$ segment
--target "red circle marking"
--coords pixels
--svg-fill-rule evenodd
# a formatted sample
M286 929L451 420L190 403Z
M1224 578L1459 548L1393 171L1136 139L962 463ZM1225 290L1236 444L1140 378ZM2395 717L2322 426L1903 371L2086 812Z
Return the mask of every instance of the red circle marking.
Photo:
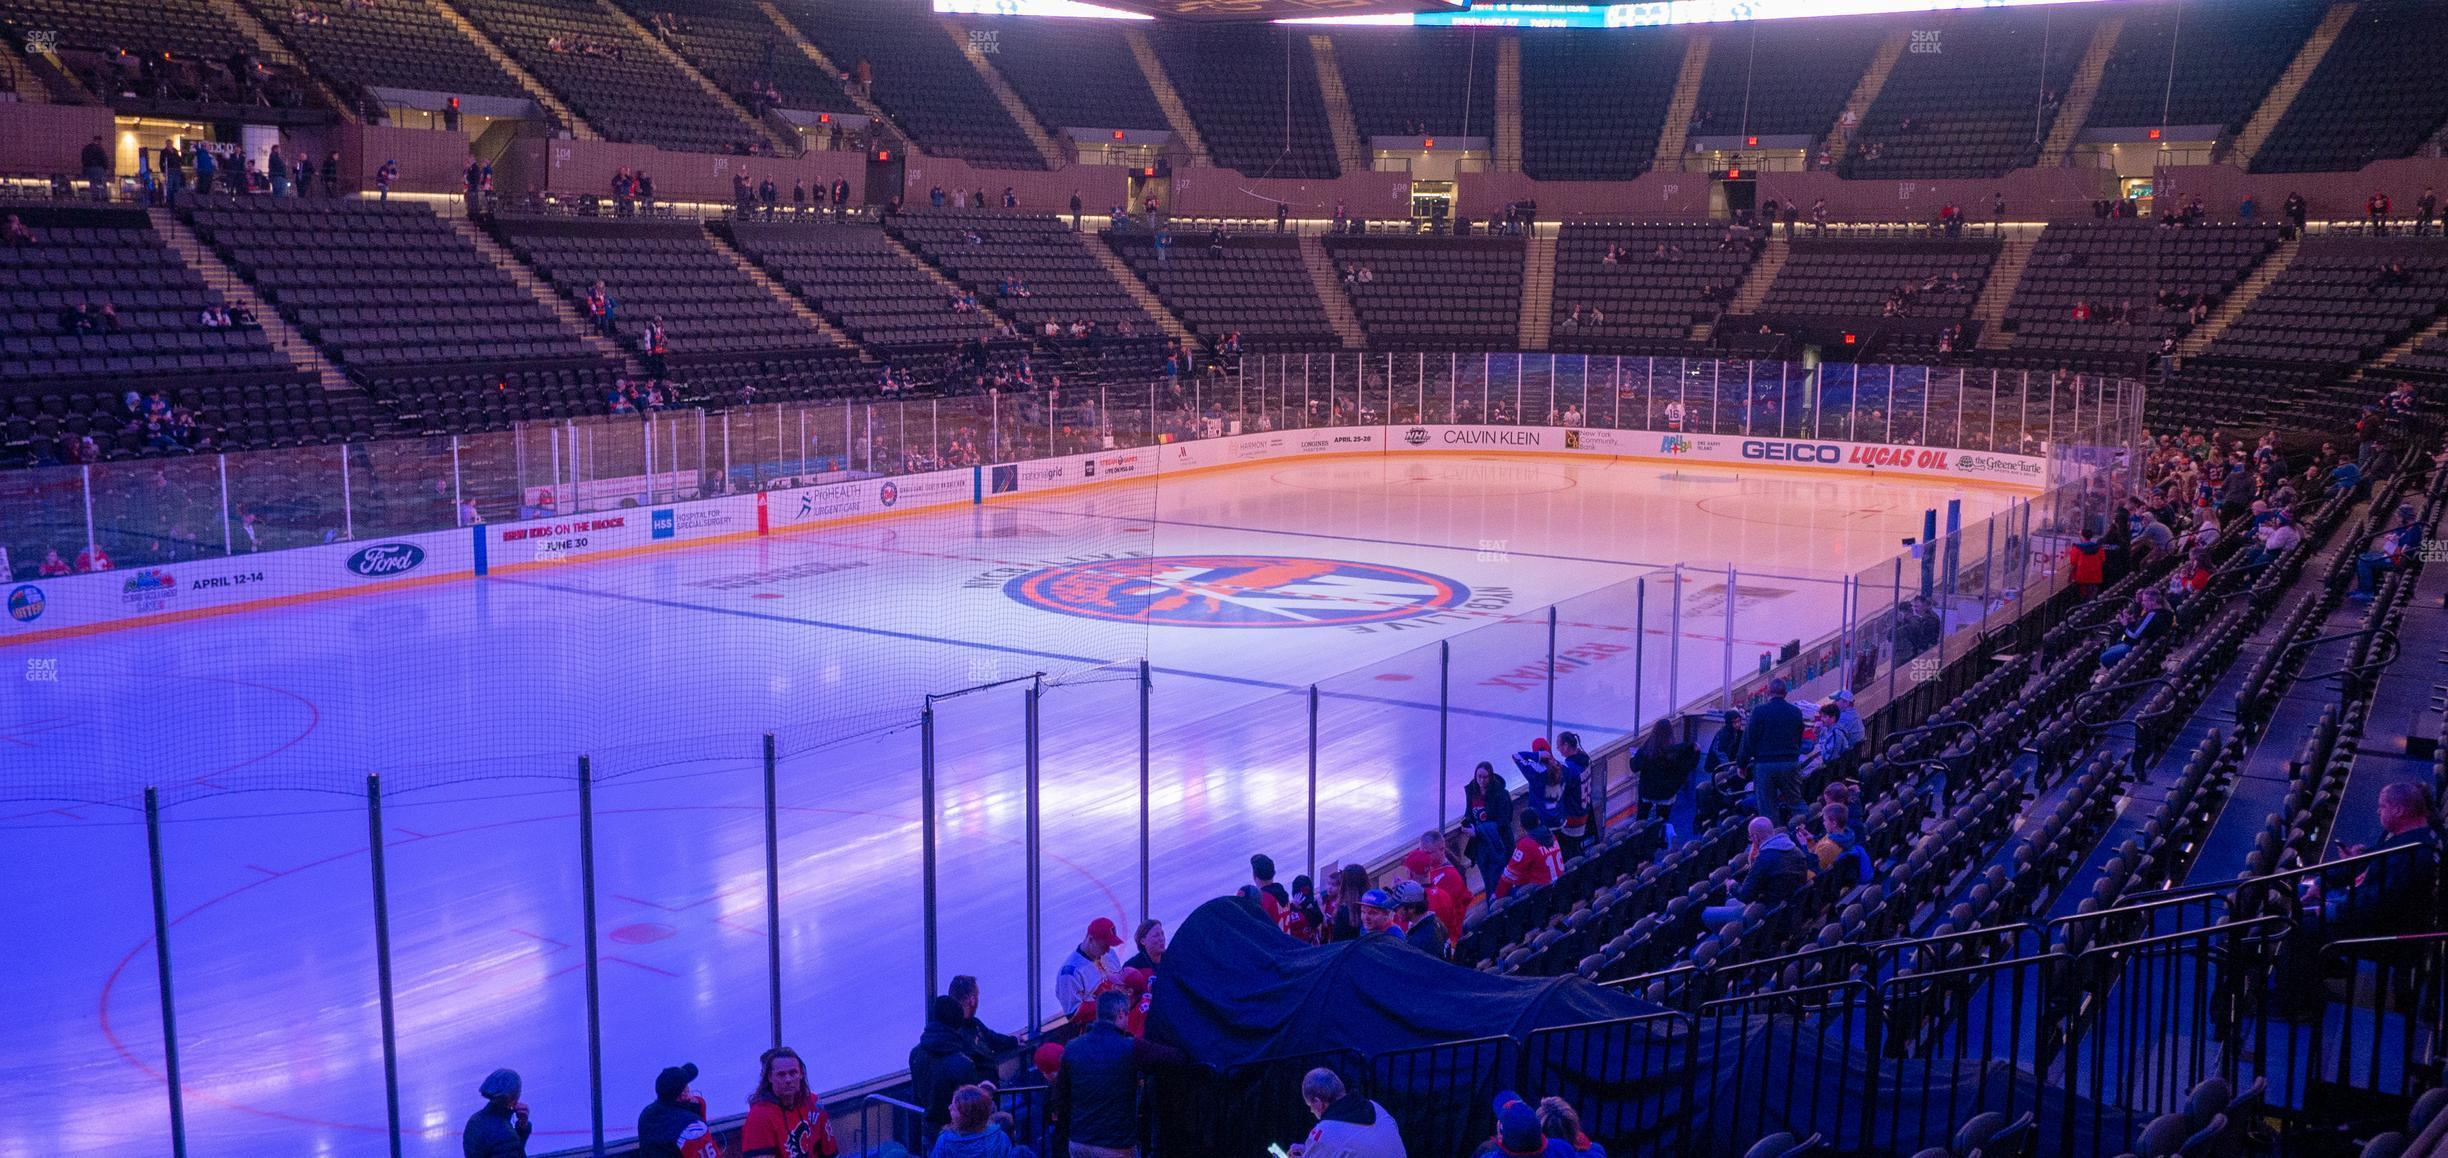
M608 932L609 939L623 944L642 945L668 940L677 935L677 930L670 925L656 922L642 922L618 927Z

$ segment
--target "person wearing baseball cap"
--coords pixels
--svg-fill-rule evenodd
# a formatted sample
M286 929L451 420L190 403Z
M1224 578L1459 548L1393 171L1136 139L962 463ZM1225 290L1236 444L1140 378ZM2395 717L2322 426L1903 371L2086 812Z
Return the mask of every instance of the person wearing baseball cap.
M1123 942L1111 918L1098 917L1089 924L1082 942L1060 967L1054 984L1057 1008L1067 1012L1083 1010L1099 993L1117 986L1122 972L1121 960L1115 951Z
M513 1070L500 1068L487 1075L477 1091L486 1104L469 1117L463 1129L463 1153L469 1158L525 1158L527 1141L533 1131L527 1107L519 1098L524 1089L520 1076Z
M1561 874L1562 854L1553 834L1536 811L1523 810L1523 835L1517 841L1511 858L1501 874L1494 896L1501 898L1523 888L1552 884Z
M1461 873L1446 856L1441 836L1434 832L1423 833L1422 845L1405 855L1404 868L1425 889L1428 907L1446 934L1449 947L1457 941L1464 918L1472 902L1470 891Z
M640 1111L638 1122L639 1139L636 1152L642 1158L716 1158L716 1142L707 1126L705 1101L691 1089L691 1083L699 1076L699 1068L692 1063L662 1069L655 1082L655 1100Z
M1438 916L1429 910L1427 889L1417 880L1404 880L1394 884L1391 893L1405 930L1404 935L1407 942L1433 957L1445 960L1449 945L1445 930Z
M1361 895L1358 904L1361 924L1365 934L1395 932L1395 903L1392 897L1385 889L1371 888Z
M1513 1091L1507 1090L1496 1095L1496 1132L1494 1137L1477 1151L1475 1158L1575 1158L1570 1144L1548 1136L1542 1129L1536 1110Z

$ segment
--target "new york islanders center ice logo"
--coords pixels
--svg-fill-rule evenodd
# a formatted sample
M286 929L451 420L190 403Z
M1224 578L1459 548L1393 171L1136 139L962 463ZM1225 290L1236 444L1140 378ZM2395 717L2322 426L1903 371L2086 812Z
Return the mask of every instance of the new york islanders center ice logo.
M1405 619L1460 607L1472 596L1469 588L1454 580L1403 567L1300 557L1223 555L1215 556L1169 556L1058 565L1027 573L1005 583L1006 594L1027 605L1079 617L1185 627L1258 628L1345 626Z

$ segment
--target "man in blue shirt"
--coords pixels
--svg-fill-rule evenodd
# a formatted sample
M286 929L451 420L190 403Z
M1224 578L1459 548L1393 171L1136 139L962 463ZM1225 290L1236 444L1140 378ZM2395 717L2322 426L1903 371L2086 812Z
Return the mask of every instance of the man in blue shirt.
M1751 709L1744 735L1743 759L1753 778L1756 815L1773 818L1781 828L1802 803L1801 785L1797 770L1802 750L1803 715L1787 698L1788 686L1780 677L1769 682L1766 698Z

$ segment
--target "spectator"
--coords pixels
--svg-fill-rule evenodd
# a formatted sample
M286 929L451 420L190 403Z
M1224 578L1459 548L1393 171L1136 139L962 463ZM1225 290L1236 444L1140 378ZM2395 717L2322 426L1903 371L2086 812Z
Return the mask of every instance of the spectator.
M1702 929L1712 931L1739 917L1749 904L1775 905L1793 896L1810 882L1810 857L1796 843L1790 833L1768 816L1757 816L1748 826L1749 849L1748 864L1742 883L1729 888L1729 903L1705 908L1702 914Z
M1845 735L1848 749L1866 743L1866 730L1855 705L1854 693L1848 688L1839 688L1829 696L1829 701L1838 709L1836 726Z
M1510 849L1514 802L1508 785L1489 762L1481 761L1475 767L1472 779L1465 787L1466 808L1465 813L1471 852L1480 874L1482 891L1492 895Z
M2433 187L2426 186L2417 202L2414 231L2417 236L2427 236L2438 211L2438 197Z
M2366 208L2370 223L2371 233L2375 236L2385 235L2387 220L2391 210L2391 200L2384 191L2375 190L2367 200Z
M760 1055L761 1081L749 1101L749 1110L741 1132L742 1158L837 1158L840 1149L830 1130L829 1120L819 1101L807 1090L804 1063L791 1047L776 1046Z
M2145 588L2136 594L2135 600L2120 612L2117 622L2120 629L2119 641L2102 650L2099 661L2101 669L2112 668L2134 649L2158 637L2164 630L2167 618L2164 599L2157 588Z
M113 567L112 560L101 546L97 543L88 545L86 549L77 555L74 564L76 573L81 574L110 571ZM92 439L88 437L84 440L87 450L92 451Z
M0 241L12 248L22 248L36 244L35 235L22 221L18 214L7 215L4 235L0 235Z
M990 1077L992 1071L983 1069L970 1054L961 1028L966 1019L960 1001L948 995L934 998L929 1007L928 1021L908 1058L912 1087L912 1100L921 1107L925 1130L932 1135L950 1122L950 1105L954 1091Z
M1016 1053L1020 1042L1014 1037L996 1032L987 1027L977 1015L980 999L980 992L976 977L969 975L955 975L948 986L948 995L960 1004L962 1019L959 1030L970 1056L989 1074L996 1072L998 1059Z
M1427 890L1417 880L1405 880L1396 883L1391 891L1399 922L1404 926L1404 937L1409 944L1441 960L1446 959L1451 943L1446 928L1436 914L1429 911Z
M111 157L102 137L96 134L81 150L81 165L83 177L88 184L90 197L97 202L110 200Z
M690 1087L699 1074L699 1067L692 1063L663 1069L655 1081L655 1099L638 1114L638 1158L719 1158L719 1147L707 1124L705 1100Z
M1606 1150L1583 1133L1577 1111L1562 1098L1550 1096L1541 1100L1536 1109L1542 1131L1550 1139L1563 1141L1569 1145L1576 1158L1606 1158Z
M2380 575L2401 569L2414 559L2423 542L2423 530L2414 506L2402 504L2396 511L2394 526L2377 539L2374 550L2359 554L2356 564L2358 583L2350 598L2359 603L2370 602L2375 596Z
M1359 864L1348 864L1337 873L1333 908L1326 931L1326 941L1335 942L1357 939L1365 930L1360 906L1363 898L1371 889L1367 870Z
M1500 898L1520 889L1551 884L1561 873L1563 857L1542 817L1537 812L1525 812L1523 818L1523 834L1516 843L1510 860L1502 872L1494 895Z
M398 165L395 159L386 159L378 169L376 175L379 201L387 202L391 188L398 176Z
M480 1084L479 1092L486 1104L470 1116L463 1129L462 1142L464 1158L525 1158L527 1141L533 1131L528 1108L520 1098L523 1083L514 1070L503 1068L494 1071Z
M1134 941L1138 951L1123 964L1125 968L1135 968L1153 971L1160 966L1167 942L1166 930L1162 921L1150 918L1142 921L1135 930Z
M1379 934L1398 931L1396 927L1396 903L1388 890L1372 888L1361 894L1358 901L1359 920L1364 934Z
M1537 1111L1514 1092L1507 1090L1497 1094L1495 1100L1496 1135L1476 1151L1475 1158L1574 1158L1570 1143L1547 1135L1541 1124Z
M1868 876L1868 858L1851 823L1851 805L1841 800L1833 800L1821 805L1821 837L1811 848L1821 872L1838 871L1840 887L1848 887Z
M60 556L56 548L46 548L45 555L38 567L37 576L44 578L63 577L73 573L69 563Z
M1350 1092L1334 1070L1321 1067L1307 1072L1300 1086L1301 1099L1318 1121L1304 1142L1290 1151L1294 1158L1404 1158L1406 1150L1396 1123L1382 1105Z
M1121 1024L1130 1004L1129 996L1117 989L1098 994L1094 1004L1094 1020L1086 1031L1066 1045L1050 1099L1052 1117L1067 1130L1070 1158L1137 1158L1139 1075L1151 1066L1178 1063L1179 1053L1124 1033Z
M1801 752L1802 713L1786 699L1789 689L1781 677L1769 682L1765 699L1752 708L1745 731L1745 740L1742 758L1752 774L1756 812L1782 823L1803 800L1797 770Z
M330 151L321 164L320 174L326 198L337 198L339 193L340 163L340 154L336 151Z
M1698 755L1696 748L1688 742L1678 742L1671 718L1660 718L1651 725L1631 759L1637 782L1638 801L1636 814L1640 819L1663 818L1669 814L1689 779Z
M1270 920L1280 923L1284 906L1288 904L1289 896L1284 887L1275 881L1276 870L1272 858L1264 854L1255 854L1250 859L1252 882L1262 895L1262 905L1266 908Z
M2379 793L2376 810L2383 838L2375 845L2340 845L2337 854L2350 857L2408 847L2416 850L2377 862L2352 880L2314 879L2305 888L2307 915L2316 915L2320 931L2333 939L2426 932L2434 927L2442 842L2435 804L2428 789L2416 781L2387 783ZM2343 896L2328 896L2333 889L2345 892Z
M1404 869L1425 889L1427 906L1446 931L1449 942L1458 942L1464 918L1472 901L1471 894L1461 872L1446 857L1442 837L1433 830L1422 834L1420 845L1405 856Z
M1316 944L1328 928L1326 917L1317 897L1313 881L1305 874L1295 875L1290 892L1291 899L1278 926L1287 934L1305 944Z
M1109 991L1118 983L1123 964L1114 950L1122 943L1111 918L1098 917L1090 923L1082 941L1060 966L1055 983L1056 1007L1067 1015L1080 1011L1098 994Z
M948 1102L948 1128L937 1134L929 1158L1011 1158L1015 1151L1014 1141L994 1119L994 1097L978 1084L967 1084L954 1091Z

